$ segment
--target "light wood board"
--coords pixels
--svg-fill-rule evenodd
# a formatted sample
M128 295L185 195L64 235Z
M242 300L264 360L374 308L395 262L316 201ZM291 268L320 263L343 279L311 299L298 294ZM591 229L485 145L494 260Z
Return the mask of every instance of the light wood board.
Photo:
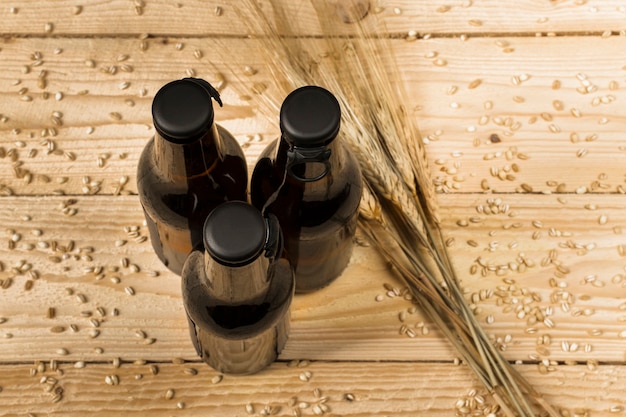
M329 288L293 300L291 337L277 362L256 376L221 376L197 359L190 343L180 295L180 279L167 271L152 253L136 192L135 172L138 155L152 135L150 103L157 90L168 81L192 75L217 83L223 78L224 108L216 110L216 120L232 132L244 147L250 168L263 148L278 135L278 121L258 114L264 96L281 101L260 50L232 2L208 0L24 1L0 4L0 279L6 288L0 291L0 416L225 415L300 415L385 416L467 416L485 393L466 366L455 365L455 351L412 302L388 289L402 293L404 285L359 234L351 265ZM443 233L461 283L480 323L517 370L565 416L616 416L626 411L623 395L626 349L626 237L625 161L626 6L618 0L505 1L397 1L373 2L363 24L396 58L386 62L406 90L410 109L426 141L430 169L438 189ZM290 15L312 51L324 51L324 40L310 3L287 1ZM350 34L350 25L336 24L336 34ZM400 333L403 325L415 329L415 338ZM250 93L250 89L268 86L261 96ZM39 360L47 369L30 375ZM119 385L106 384L112 375L119 377ZM64 390L57 403L54 398L57 386ZM166 400L167 390L174 389L174 398ZM319 407L324 396L329 410Z

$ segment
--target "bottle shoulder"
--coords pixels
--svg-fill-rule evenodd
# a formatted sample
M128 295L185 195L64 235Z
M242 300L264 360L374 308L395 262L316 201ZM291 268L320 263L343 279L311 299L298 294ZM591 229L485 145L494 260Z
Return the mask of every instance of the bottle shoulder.
M204 174L220 173L226 169L232 172L233 177L240 177L242 172L247 177L248 168L245 153L233 135L217 124L217 128L220 138L217 144L211 143L207 145L200 140L192 145L187 145L187 150L177 150L173 152L178 155L173 163L168 156L157 156L158 149L155 145L156 137L151 137L144 147L140 155L137 166L137 177L138 183L147 176L160 176L159 182L162 184L167 180L172 183L185 183ZM177 167L184 164L194 168L188 177L180 175L172 176L170 172L161 172L158 165L163 165L162 160L165 166L177 165ZM199 164L192 164L194 159L200 160ZM228 164L227 168L222 166Z
M220 141L221 153L239 157L245 161L245 154L241 146L234 136L226 129L220 125L216 123L217 130L220 136Z
M279 139L275 139L265 146L259 155L259 159L264 158L274 159L275 153L276 153L276 149L279 143Z
M143 170L144 170L154 163L152 158L154 151L154 136L147 141L147 142L141 152L138 161L138 175L141 175Z
M361 184L362 180L359 162L347 145L342 142L338 142L333 145L333 153L337 155L331 155L331 172L336 179L348 181ZM285 169L284 162L287 158L286 155L278 155L278 152L287 152L286 146L282 149L277 149L280 143L280 139L275 139L266 146L261 152L257 158L257 162L253 174L261 175L264 178L271 174L280 176ZM301 182L295 178L294 182ZM272 172L267 172L264 170L272 170Z
M181 274L181 282L183 302L187 303L190 301L188 298L190 294L206 291L204 281L205 283L204 256L204 251L196 249L189 254L183 266Z
M195 249L189 256L183 269L181 282L183 301L187 313L197 326L207 331L229 338L237 337L239 335L249 337L260 333L273 326L288 313L294 293L295 283L293 272L287 260L283 259L275 262L269 273L270 285L264 298L253 304L224 304L211 295L210 284L204 268L204 252Z
M200 147L197 153L198 161L191 161L189 156L181 157L176 162L177 166L184 165L189 166L190 170L183 176L184 170L175 173L170 169L160 167L157 159L155 145L155 138L150 139L144 148L140 156L137 167L137 186L140 200L145 209L155 215L160 212L172 214L176 213L184 217L190 215L196 211L203 213L221 203L230 200L247 200L248 169L244 154L237 142L230 134L226 134L222 143L223 151L212 153L219 156L219 160L207 160ZM194 156L194 152L189 153Z
M271 197L274 202L272 211L283 211L280 207L290 207L288 217L298 216L300 224L322 223L331 218L347 218L357 211L362 193L363 181L359 164L356 158L345 145L339 143L332 149L339 154L331 161L332 165L328 174L319 180L308 182L301 181L286 173L286 168L277 161L276 150L276 142L267 147L258 160L253 173L251 183L251 198L254 205L262 208ZM286 214L278 217L283 218Z

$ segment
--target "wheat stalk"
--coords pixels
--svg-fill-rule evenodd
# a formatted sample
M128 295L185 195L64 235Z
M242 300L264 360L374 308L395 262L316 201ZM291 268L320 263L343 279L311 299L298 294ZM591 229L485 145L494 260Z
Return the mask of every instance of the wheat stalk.
M297 87L310 84L323 86L335 94L342 107L342 141L348 144L359 161L366 184L360 208L360 226L380 252L395 268L426 316L435 323L498 403L503 413L509 416L532 416L538 411L557 417L558 413L520 376L491 343L468 306L446 249L439 225L437 199L427 162L425 146L414 122L403 105L407 101L394 65L384 65L394 61L388 39L370 36L362 23L356 23L350 36L335 36L334 27L339 23L330 4L323 1L311 1L323 35L321 39L314 41L297 36L291 25L294 19L283 7L284 1L271 0L263 5L271 8L271 15L255 0L242 0L239 11L251 34L261 45L261 51L276 83L276 90L281 98ZM259 104L262 113L274 120L281 102L267 95L262 95Z

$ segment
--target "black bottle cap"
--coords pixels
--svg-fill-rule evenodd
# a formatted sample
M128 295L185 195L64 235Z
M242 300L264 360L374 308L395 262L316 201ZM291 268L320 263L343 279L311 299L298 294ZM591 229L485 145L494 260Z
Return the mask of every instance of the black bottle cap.
M327 145L337 136L340 127L341 111L339 103L332 93L322 87L314 86L307 86L296 89L285 98L280 111L280 127L287 140L299 147L317 147Z
M216 99L221 106L221 102L218 92L205 80L193 78L186 78L181 80L172 81L161 88L154 97L152 108L152 115L155 128L162 137L172 142L182 144L193 141L204 135L210 128L214 121L212 98Z
M222 264L230 266L241 266L251 262L259 256L265 249L268 231L266 221L260 212L251 205L241 201L231 201L222 204L215 208L206 219L204 226L204 242L205 248L211 257Z

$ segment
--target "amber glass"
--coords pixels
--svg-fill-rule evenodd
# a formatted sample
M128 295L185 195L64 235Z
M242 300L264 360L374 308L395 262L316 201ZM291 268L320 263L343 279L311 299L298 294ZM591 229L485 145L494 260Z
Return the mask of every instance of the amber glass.
M205 234L214 234L211 242L205 240L205 250L194 250L187 259L182 272L182 289L183 301L188 319L191 339L198 355L208 364L223 373L249 374L260 371L275 360L287 341L290 322L289 309L294 293L294 275L288 261L278 257L282 245L277 220L274 228L268 230L259 211L246 203L230 202L222 205L210 215L205 226ZM212 220L214 233L209 231ZM223 257L215 256L218 250ZM244 258L236 259L243 254ZM249 215L252 210L252 220ZM225 256L229 262L224 261Z
M233 136L220 126L213 124L203 136L185 143L179 143L166 139L158 133L151 139L144 149L139 160L137 177L140 200L144 210L153 248L161 261L176 274L180 275L186 258L193 249L202 247L202 229L204 221L210 212L221 203L231 200L247 200L247 165L243 151Z
M340 275L347 265L351 256L359 206L362 190L362 180L358 162L341 141L341 135L325 146L331 153L327 162L302 162L292 167L288 152L294 148L284 136L273 142L262 152L252 174L251 187L251 201L254 206L277 216L284 236L285 255L295 270L296 282L296 292L303 293L319 289L329 284Z

